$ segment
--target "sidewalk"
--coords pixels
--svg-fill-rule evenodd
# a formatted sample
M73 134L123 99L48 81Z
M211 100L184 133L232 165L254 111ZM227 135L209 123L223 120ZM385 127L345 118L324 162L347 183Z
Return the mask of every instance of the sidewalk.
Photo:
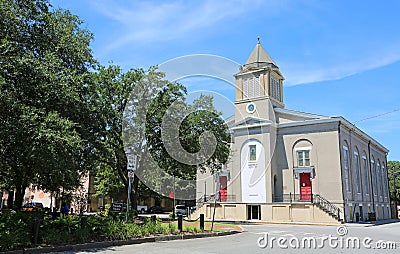
M395 223L400 223L400 220L398 219L388 219L386 220L375 221L369 222L361 222L347 223L343 224L348 227L368 227L381 225Z

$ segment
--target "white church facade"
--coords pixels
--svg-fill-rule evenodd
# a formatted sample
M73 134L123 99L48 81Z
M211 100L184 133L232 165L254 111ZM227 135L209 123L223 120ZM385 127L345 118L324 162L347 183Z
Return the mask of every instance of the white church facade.
M235 117L228 121L232 135L232 149L230 159L223 171L216 177L198 173L196 195L198 208L195 214L204 213L207 219L211 219L216 204L215 219L224 220L296 221L337 223L387 219L391 217L387 169L387 149L375 140L342 117L328 117L285 109L283 97L283 84L284 78L277 65L258 42L248 59L235 76L236 84Z

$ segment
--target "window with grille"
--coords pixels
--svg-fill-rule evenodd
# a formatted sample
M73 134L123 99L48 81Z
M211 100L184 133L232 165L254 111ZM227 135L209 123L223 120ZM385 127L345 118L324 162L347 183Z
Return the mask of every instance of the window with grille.
M361 193L361 184L360 171L359 156L357 152L354 152L354 168L356 175L356 185L357 193Z
M348 192L351 192L351 184L350 180L349 165L349 160L348 149L347 147L343 147L343 158L344 162L345 180L346 188Z
M278 80L272 77L270 79L270 96L271 96L276 99L276 100L281 101L281 93L280 84Z
M299 150L297 151L298 165L300 167L305 167L310 166L310 150Z
M362 161L363 175L364 184L363 184L365 187L365 193L368 194L369 194L370 184L368 176L367 161L366 157L364 155Z

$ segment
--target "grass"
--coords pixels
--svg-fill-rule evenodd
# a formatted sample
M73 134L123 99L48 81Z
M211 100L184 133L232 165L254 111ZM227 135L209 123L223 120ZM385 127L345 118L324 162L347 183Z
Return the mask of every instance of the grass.
M240 231L241 227L237 225L226 223L215 222L214 225L213 232L228 232L233 230L237 230ZM199 221L193 222L189 222L183 221L183 230L184 232L197 233L202 232L199 225ZM176 232L178 232L177 226L178 222L176 221L172 221L174 222L167 222L163 223L164 228L165 227L169 225L172 225L176 227ZM204 232L211 232L211 230L212 222L205 222L205 227Z

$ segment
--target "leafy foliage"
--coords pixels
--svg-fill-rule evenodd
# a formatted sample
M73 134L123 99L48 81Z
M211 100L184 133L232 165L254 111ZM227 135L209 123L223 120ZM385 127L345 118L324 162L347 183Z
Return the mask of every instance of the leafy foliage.
M124 72L117 66L104 67L99 65L92 55L90 45L93 35L88 31L81 28L82 21L67 10L53 9L48 0L0 0L0 105L0 186L16 191L16 206L21 207L25 189L31 185L52 193L59 192L60 188L67 193L81 186L80 179L90 169L96 174L97 195L119 196L128 186L123 132L124 118L124 110L128 104L136 108L135 114L130 116L133 123L129 138L135 141L133 149L139 157L138 170L145 168L145 159L149 153L156 159L159 166L167 172L184 179L195 179L196 169L216 171L227 159L229 152L227 144L229 140L227 129L218 113L212 113L212 98L207 96L202 97L189 106L195 112L185 117L179 130L179 141L188 153L196 153L200 148L199 137L206 131L212 132L218 140L218 146L215 153L210 160L199 165L186 165L170 157L161 138L160 129L163 115L171 104L187 95L186 88L181 85L170 83L164 79L165 75L153 67L146 71L140 69ZM134 206L139 196L158 196L140 182L136 175L133 182L134 196ZM131 94L134 88L140 102L134 100ZM78 197L80 201L84 201L86 197ZM176 117L183 116L178 113Z
M202 95L191 104L187 103L184 96L187 94L186 88L179 84L167 84L161 91L155 99L151 102L150 107L147 113L146 134L146 139L151 155L157 163L159 167L169 174L185 180L195 180L198 169L202 172L208 170L212 173L221 169L223 164L228 160L230 151L229 149L230 135L228 131L228 127L220 116L221 114L214 109L213 104L213 97ZM183 119L179 127L179 138L175 142L181 145L185 153L194 154L198 152L203 147L209 148L207 144L203 144L199 141L201 136L206 132L211 132L216 139L216 148L211 157L204 162L193 165L189 165L172 157L166 148L162 133L164 128L163 123L166 114L170 114L169 121L178 122ZM189 186L183 185L184 188L190 188L195 189L195 186ZM173 110L170 109L172 104L174 105ZM185 112L191 113L185 116Z
M397 202L400 206L400 200L399 196L400 192L400 161L388 161L387 165L388 171L389 186L390 192L390 197L393 202L395 200L394 181L395 176L396 178L396 182L397 198ZM394 173L397 172L399 173Z
M90 168L92 163L92 153L88 129L91 124L86 121L89 113L85 99L86 85L89 72L96 64L89 45L93 35L80 27L82 21L68 11L52 9L47 0L1 0L0 7L0 89L0 160L2 164L0 168L2 185L11 189L16 189L16 205L21 206L25 188L32 184L49 191L55 191L62 187L67 191L79 186L79 172L83 172Z
M31 232L32 220L29 216L25 216L23 213L13 214L9 211L5 211L0 214L0 251L15 249L28 246L31 240Z

